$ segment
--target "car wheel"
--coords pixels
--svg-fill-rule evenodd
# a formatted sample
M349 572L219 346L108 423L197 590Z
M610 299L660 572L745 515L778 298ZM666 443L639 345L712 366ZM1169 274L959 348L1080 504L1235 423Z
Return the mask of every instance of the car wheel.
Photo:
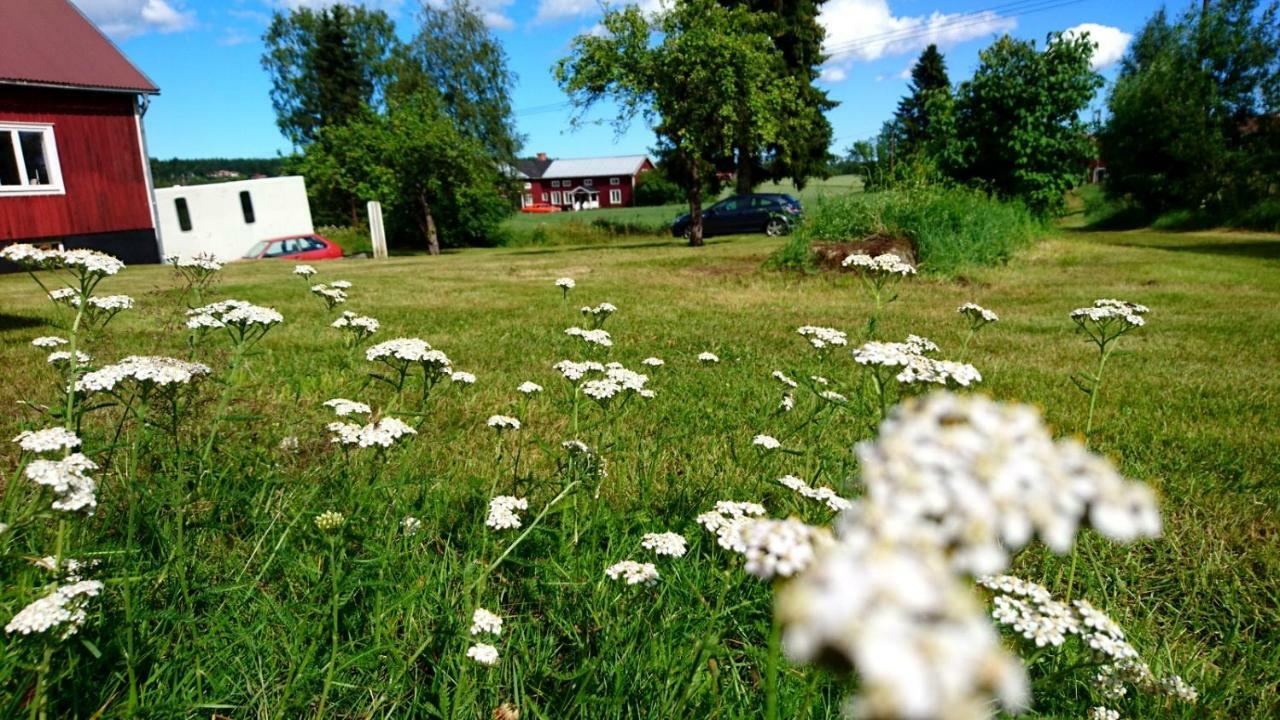
M764 230L766 234L771 237L778 237L786 233L787 229L787 225L785 221L775 218L767 222Z
M682 234L683 239L687 241L692 238L692 226L690 225L685 228Z

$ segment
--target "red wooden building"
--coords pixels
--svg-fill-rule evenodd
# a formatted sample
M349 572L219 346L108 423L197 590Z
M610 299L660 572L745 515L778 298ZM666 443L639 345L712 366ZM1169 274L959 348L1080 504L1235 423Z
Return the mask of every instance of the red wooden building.
M517 167L523 186L521 208L533 205L553 205L565 210L575 210L632 206L636 181L640 174L654 169L653 163L645 155L571 159L549 159L545 153L539 153L536 159L518 161Z
M15 241L99 249L134 263L159 261L152 189L142 119L149 96L158 93L157 87L130 63L116 47L67 0L1 0L0 5L0 245Z

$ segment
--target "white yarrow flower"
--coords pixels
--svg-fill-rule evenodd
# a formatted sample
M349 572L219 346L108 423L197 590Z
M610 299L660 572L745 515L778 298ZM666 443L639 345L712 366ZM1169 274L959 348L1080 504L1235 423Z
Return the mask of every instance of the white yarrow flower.
M766 450L775 450L781 448L781 442L772 436L761 434L757 434L752 441L753 445L759 446Z
M489 633L495 635L501 635L503 624L502 618L487 609L481 608L477 608L473 614L473 619L470 631L471 635L476 635L484 633Z
M699 362L708 363L716 363L720 362L720 358L714 353L704 351L698 354L697 359Z
M680 534L672 532L664 532L662 533L646 533L642 540L642 546L660 556L681 557L685 555L687 551L686 539Z
M76 434L62 427L57 426L33 431L29 430L21 432L13 438L13 442L17 443L23 451L34 453L42 453L73 449L80 446L81 440Z
M528 510L528 501L523 498L518 498L511 496L497 496L491 499L485 524L493 530L517 529L522 526L522 521L516 510Z
M659 579L659 573L655 565L651 563L641 563L629 560L625 560L606 568L605 573L608 578L615 580L624 580L627 585L645 584L652 585Z
M76 633L87 618L86 607L90 599L100 594L104 584L95 580L83 580L67 585L59 586L45 596L29 604L15 615L5 627L5 633L27 635L57 631L59 639L64 639Z
M494 429L499 432L506 430L520 430L521 424L519 420L513 417L502 415L493 415L488 418L486 423L489 427Z
M499 654L497 649L492 645L484 643L475 643L466 652L467 657L484 666L493 666L497 664L499 660Z
M531 381L526 381L517 386L517 392L526 395L530 395L543 392L544 388L540 385Z
M371 412L371 408L367 404L342 398L334 398L325 402L324 405L333 409L336 415L344 417L353 414L359 414L366 415Z

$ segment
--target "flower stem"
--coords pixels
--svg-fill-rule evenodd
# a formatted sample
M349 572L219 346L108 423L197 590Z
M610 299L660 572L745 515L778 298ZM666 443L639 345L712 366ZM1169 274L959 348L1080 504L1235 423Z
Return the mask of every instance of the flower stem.
M321 696L316 713L316 717L324 717L327 700L332 685L337 659L339 636L339 579L336 555L336 539L330 538L329 568L331 579L331 625L330 639L331 651Z
M768 643L766 679L766 720L778 720L779 716L778 697L778 679L780 659L781 624L774 613Z

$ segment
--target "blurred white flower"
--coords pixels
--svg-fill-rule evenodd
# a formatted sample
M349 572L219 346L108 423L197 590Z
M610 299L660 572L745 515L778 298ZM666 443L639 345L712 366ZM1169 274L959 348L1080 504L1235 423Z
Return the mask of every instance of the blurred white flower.
M410 536L415 534L422 528L422 521L412 516L407 516L401 520L400 526L405 535L409 535Z
M63 338L55 336L43 336L35 338L31 341L31 345L40 348L51 348L68 344L67 340Z
M720 358L716 354L709 352L701 352L697 357L697 361L705 363L716 363L720 362Z
M555 286L565 291L572 290L576 285L574 278L564 277L560 277L555 282Z
M847 345L847 333L827 327L805 325L797 329L798 334L805 338L815 349L824 350L831 347Z
M543 392L543 387L531 381L526 381L517 386L517 392L526 395L530 395Z
M843 267L856 269L876 274L895 276L904 276L917 274L915 268L901 259L897 254L887 253L873 257L864 253L858 253L847 256L842 263Z
M371 412L371 408L367 404L342 398L334 398L325 402L324 405L333 409L336 415L344 417L353 414L359 414L366 415Z
M812 527L796 519L776 520L767 518L750 520L735 525L733 531L737 535L732 545L746 558L745 571L763 580L769 580L775 577L790 577L805 569L814 559L816 546L829 541L830 534L824 530Z
M306 278L316 274L316 270L313 266L305 264L296 265L293 269L294 274Z
M470 630L470 635L476 635L484 633L489 633L495 635L500 635L502 630L503 624L502 618L487 609L482 608L478 608L473 612L472 624Z
M651 367L660 367L665 365L665 361L659 358L650 356L641 361L643 365Z
M761 434L757 434L752 441L753 445L758 446L766 450L775 450L781 448L781 442L772 436Z
M957 312L965 316L969 319L971 326L976 329L986 324L999 321L998 315L992 311L972 302L967 302L957 307Z
M462 371L454 371L450 376L450 380L455 383L470 385L475 383L477 379L473 373Z
M76 452L58 460L37 459L30 462L24 471L27 478L36 484L48 487L58 496L52 504L53 509L72 512L82 510L92 513L96 505L96 482L86 473L98 469L97 465L81 453Z
M573 337L577 337L590 345L596 345L602 347L613 347L613 342L609 333L602 329L584 329L576 326L565 329L565 334Z
M493 666L497 664L499 660L499 654L497 649L492 645L484 643L477 643L469 647L466 653L467 657L484 666Z
M331 533L341 528L346 523L346 517L341 513L330 510L316 516L313 521L316 527L321 531L327 533Z

